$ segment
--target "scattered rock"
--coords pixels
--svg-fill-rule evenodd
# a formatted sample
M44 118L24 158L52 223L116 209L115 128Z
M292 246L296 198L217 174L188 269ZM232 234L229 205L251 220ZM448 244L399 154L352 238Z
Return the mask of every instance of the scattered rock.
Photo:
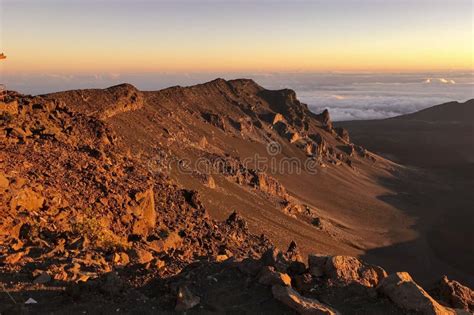
M314 299L307 298L302 296L296 291L290 287L283 286L279 285L274 285L272 288L272 293L274 298L292 309L296 311L300 314L328 314L326 315L338 314L338 312L325 305Z

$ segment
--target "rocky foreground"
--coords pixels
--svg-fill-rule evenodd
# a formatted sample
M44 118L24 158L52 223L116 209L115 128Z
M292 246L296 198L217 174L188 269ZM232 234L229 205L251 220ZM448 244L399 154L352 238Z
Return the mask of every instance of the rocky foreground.
M235 211L222 223L210 218L197 192L176 184L165 170L158 172L129 151L104 120L120 112L139 108L143 99L125 86L126 102L118 102L96 114L73 108L59 98L20 95L9 91L0 109L0 313L94 313L117 312L154 313L158 311L237 312L322 314L467 314L474 311L474 291L444 277L436 287L424 290L405 272L388 274L382 267L371 265L351 256L302 255L295 242L291 242L287 251L279 251L267 236L251 234L246 221ZM302 150L310 154L322 149L326 155L319 163L351 164L348 157L355 153L333 152L313 144L326 142L321 138L305 138L294 126L305 129L305 119L289 124L290 117L301 117L296 106L283 116L273 115L270 120L274 130L290 143L299 142ZM291 204L291 198L265 175L244 169L239 166L232 179L236 176L246 185L253 185L275 198L283 199L284 208ZM327 113L318 117L325 132L335 133L346 149L349 138L346 132L333 130ZM213 125L227 128L220 118L209 114L203 118ZM363 151L363 158L376 159L370 153ZM241 129L245 129L245 122L240 122ZM213 182L206 178L206 186Z

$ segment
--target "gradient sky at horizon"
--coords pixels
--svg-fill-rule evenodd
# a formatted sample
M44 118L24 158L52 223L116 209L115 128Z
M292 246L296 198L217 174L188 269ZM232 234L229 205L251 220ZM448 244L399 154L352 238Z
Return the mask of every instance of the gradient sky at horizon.
M24 73L112 73L135 72L296 71L445 71L473 69L473 5L471 0L409 0L263 1L164 1L62 0L0 0L1 19L0 48L8 57L0 69L4 75Z

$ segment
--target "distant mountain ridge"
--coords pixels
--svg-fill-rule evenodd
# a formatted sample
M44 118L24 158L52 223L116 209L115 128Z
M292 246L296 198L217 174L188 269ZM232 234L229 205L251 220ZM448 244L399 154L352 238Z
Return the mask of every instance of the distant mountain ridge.
M419 120L437 122L456 122L469 123L474 124L474 99L471 99L463 103L455 102L450 102L438 105L421 110L414 113L398 116L392 119L405 120Z

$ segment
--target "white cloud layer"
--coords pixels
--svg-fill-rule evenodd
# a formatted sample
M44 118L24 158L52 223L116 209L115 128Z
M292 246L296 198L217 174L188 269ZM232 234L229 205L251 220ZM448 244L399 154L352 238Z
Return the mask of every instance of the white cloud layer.
M228 79L241 78L251 78L264 87L272 89L290 88L296 91L299 99L303 102L308 104L313 111L318 112L328 108L333 120L375 119L391 117L412 112L448 101L464 101L474 97L474 73L434 73L400 74L345 73L182 73L93 73L91 74L36 74L4 75L0 77L0 81L7 83L7 88L29 94L39 94L70 89L91 88L102 88L125 82L130 83L143 90L156 90L175 85L185 86L205 82L220 77Z

